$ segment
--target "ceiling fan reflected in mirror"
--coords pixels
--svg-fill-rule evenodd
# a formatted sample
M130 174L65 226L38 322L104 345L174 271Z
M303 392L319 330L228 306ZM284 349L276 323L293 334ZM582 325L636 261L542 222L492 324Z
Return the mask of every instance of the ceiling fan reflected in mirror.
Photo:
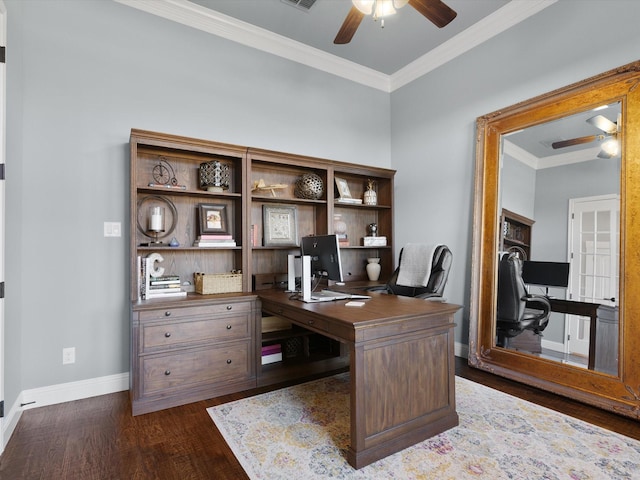
M359 26L363 18L367 15L372 15L374 20L381 19L381 26L384 27L384 19L385 17L396 13L396 9L404 7L407 3L437 26L441 28L447 25L456 17L457 13L440 0L352 0L353 5L334 40L334 44L346 44L350 42Z
M553 149L558 149L598 141L602 141L601 145L601 151L596 155L600 158L611 158L618 155L620 151L619 142L617 138L618 134L621 117L619 113L617 122L614 122L602 115L596 115L585 120L587 122L605 133L591 135L553 142L551 145Z

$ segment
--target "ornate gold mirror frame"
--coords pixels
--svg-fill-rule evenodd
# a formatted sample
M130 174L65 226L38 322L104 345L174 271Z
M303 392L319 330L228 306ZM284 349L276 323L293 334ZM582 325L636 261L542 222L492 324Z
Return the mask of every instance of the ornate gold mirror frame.
M640 61L638 61L478 118L477 123L473 253L469 347L469 362L471 366L634 418L640 418ZM621 145L620 219L619 354L617 375L606 374L539 357L520 351L496 347L497 273L500 231L499 184L502 136L519 130L619 101L622 114L622 124L618 135Z

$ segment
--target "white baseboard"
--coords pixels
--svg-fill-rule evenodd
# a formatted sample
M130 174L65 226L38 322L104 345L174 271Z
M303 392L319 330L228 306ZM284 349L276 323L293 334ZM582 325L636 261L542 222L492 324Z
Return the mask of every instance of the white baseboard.
M43 387L22 391L3 420L2 427L2 441L0 445L0 454L15 429L23 411L28 409L88 398L101 395L123 391L129 389L129 373L122 373L113 375Z
M24 410L88 398L101 395L123 391L129 389L129 372L114 375L32 389L21 392L17 399L3 420L2 427L2 442L0 442L0 454L16 427L19 420ZM454 349L455 355L464 358L468 358L468 345L455 342Z
M454 347L454 352L455 356L464 358L468 358L468 355L469 349L468 345L457 342L455 342Z
M22 403L25 409L35 408L50 405L122 391L129 389L129 373L122 373L113 375L55 385L22 391Z
M546 340L544 338L541 340L541 344L542 348L548 349L554 351L562 353L564 353L565 349L565 345L563 343L559 342L552 341Z

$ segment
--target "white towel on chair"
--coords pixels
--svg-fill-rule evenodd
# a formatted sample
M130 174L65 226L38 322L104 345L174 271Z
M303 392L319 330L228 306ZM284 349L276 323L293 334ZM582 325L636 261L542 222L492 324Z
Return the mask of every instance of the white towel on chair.
M399 285L414 287L422 287L427 285L431 273L433 257L436 249L438 245L415 244L409 243L404 246L401 257L398 276L396 282Z

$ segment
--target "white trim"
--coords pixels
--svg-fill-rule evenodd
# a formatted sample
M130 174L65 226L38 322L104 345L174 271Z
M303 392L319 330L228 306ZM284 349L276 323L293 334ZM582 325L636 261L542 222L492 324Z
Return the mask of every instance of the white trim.
M454 345L454 352L455 356L461 357L464 358L468 358L469 349L468 345L457 342L455 342Z
M122 373L113 375L55 385L27 390L21 392L9 411L5 411L4 423L2 427L2 436L6 444L17 426L24 410L87 398L129 390L129 373Z
M407 84L468 51L555 3L558 0L512 0L504 6L478 22L393 74L391 80L391 92Z
M78 381L27 390L22 392L22 404L27 404L22 408L27 409L40 407L102 395L112 393L123 391L129 389L129 373L122 373L113 375Z
M267 52L385 92L391 92L407 84L551 5L558 0L513 0L487 17L390 76L301 43L185 0L114 0L114 1L230 40L241 44Z
M20 405L21 405L22 401L22 394L20 394L12 406L10 410L7 411L5 404L5 416L4 421L2 427L2 436L4 440L4 444L7 444L19 421L21 417L23 409Z
M584 149L572 152L562 153L545 157L538 157L516 145L510 141L505 139L503 147L503 153L508 155L515 159L536 170L550 168L593 160L597 160L600 150L599 146Z
M20 393L9 411L5 415L2 436L8 442L19 421L24 410L35 408L102 395L124 391L129 389L129 372L114 375L27 390ZM454 346L455 357L468 358L469 346L455 341Z
M6 55L7 37L6 33L7 25L7 11L4 1L0 0L0 46L5 47L5 63L0 65L0 164L6 164ZM5 282L6 234L6 222L5 218L6 206L6 180L0 180L0 282ZM4 298L0 300L0 400L5 400L5 325L5 302ZM4 434L6 426L9 422L6 418L0 418L0 455L3 451L8 439Z
M503 154L508 155L517 160L534 169L537 170L539 167L540 158L532 154L526 150L516 145L510 141L505 139L503 146Z

